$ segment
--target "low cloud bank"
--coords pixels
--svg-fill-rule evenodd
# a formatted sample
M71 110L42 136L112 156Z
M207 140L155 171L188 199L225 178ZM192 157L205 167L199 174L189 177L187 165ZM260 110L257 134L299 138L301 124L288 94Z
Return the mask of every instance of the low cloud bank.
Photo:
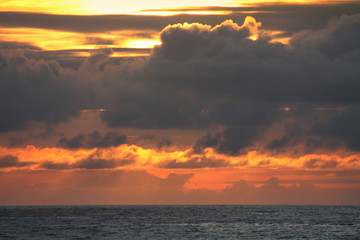
M302 183L288 187L282 186L279 178L272 178L258 187L247 181L241 181L235 182L224 190L220 192L202 189L196 190L184 190L183 186L194 174L170 174L165 178L160 178L144 171L93 171L74 171L70 172L52 171L40 171L20 172L0 173L0 204L5 205L82 204L359 204L360 191L356 189L320 189L309 183ZM22 181L25 177L28 181Z

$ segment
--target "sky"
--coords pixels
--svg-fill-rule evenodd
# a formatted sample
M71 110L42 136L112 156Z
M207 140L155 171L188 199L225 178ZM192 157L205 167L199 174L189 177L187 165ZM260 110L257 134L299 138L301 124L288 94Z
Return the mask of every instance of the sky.
M317 204L356 205L360 203L360 1L292 0L275 1L239 0L128 1L2 0L0 7L0 205L125 204Z

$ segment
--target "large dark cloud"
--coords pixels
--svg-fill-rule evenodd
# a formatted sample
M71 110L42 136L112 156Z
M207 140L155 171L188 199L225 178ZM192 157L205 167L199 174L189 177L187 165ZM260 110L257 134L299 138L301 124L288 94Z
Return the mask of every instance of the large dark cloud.
M112 51L108 49L95 50L76 70L65 69L53 61L36 61L20 55L6 56L1 68L2 100L1 110L6 113L0 126L2 131L17 129L32 121L42 121L55 123L77 113L81 108L102 108L107 110L100 113L102 119L112 127L127 127L155 129L161 128L166 129L209 128L220 126L222 130L217 130L217 135L208 136L198 142L194 147L194 152L200 152L207 147L212 147L221 153L232 154L241 154L244 150L254 148L254 144L274 124L291 118L293 127L288 127L283 134L268 144L268 148L275 151L292 144L296 145L299 137L312 140L313 144L322 138L330 137L335 142L340 142L352 150L358 150L356 142L359 137L356 124L358 117L360 98L360 74L359 13L330 21L323 29L299 32L295 34L289 46L270 42L271 37L260 32L257 41L248 39L257 32L257 22L249 17L242 27L230 20L214 27L200 24L180 24L167 26L160 34L162 44L154 48L150 57L141 66L131 62L111 62L110 58ZM105 143L100 140L89 140L87 136L79 136L72 139L64 139L62 146L76 148L106 147L117 145L110 140ZM316 110L322 107L326 109L345 107L352 110L326 111Z
M121 67L118 62L110 61L111 49L100 49L92 51L90 57L83 60L77 68L67 68L60 65L58 61L32 58L24 55L24 51L19 49L11 50L0 50L0 98L1 102L0 109L2 116L0 120L0 132L12 131L27 127L30 122L43 122L47 124L55 124L67 120L71 117L79 114L81 110L89 108L105 108L104 102L109 100L106 93L107 89L113 87L115 83L120 85L121 81L113 81L112 84L104 82L109 80L105 77L104 79L105 65L116 66L106 71L111 73L115 67L117 72L121 72L122 66L127 61L121 61Z
M346 32L346 38L357 38L359 15L344 16L337 20L332 20L327 27L312 33L302 32L296 35L289 46L269 43L270 37L261 34L256 42L248 39L252 32L256 32L254 20L248 19L247 23L241 27L229 20L213 28L199 24L170 26L164 29L161 34L162 45L156 47L146 66L135 74L136 83L148 87L141 90L140 98L135 98L130 106L114 102L109 111L103 113L103 119L113 127L128 126L143 128L198 128L219 124L227 127L216 143L203 143L199 145L216 147L220 152L230 154L239 153L240 150L252 146L253 142L260 137L261 133L275 121L289 117L299 118L308 115L318 119L311 123L326 124L315 109L320 106L328 106L333 107L351 104L358 104L360 99L357 91L360 87L357 52L360 46L355 39L350 45L338 38L336 32ZM337 55L329 54L324 46L337 46ZM270 148L275 149L282 142L274 142ZM291 105L291 112L282 110ZM310 134L316 135L308 125ZM124 95L117 97L125 101ZM327 118L333 118L334 114L329 114Z
M29 59L23 55L23 51L0 51L0 102L1 100L0 110L2 114L0 121L0 131L11 131L25 126L28 122L35 121L45 121L51 123L55 123L68 118L68 117L77 113L77 105L72 103L78 98L74 93L73 86L70 79L66 79L66 74L60 65L55 61L37 61Z

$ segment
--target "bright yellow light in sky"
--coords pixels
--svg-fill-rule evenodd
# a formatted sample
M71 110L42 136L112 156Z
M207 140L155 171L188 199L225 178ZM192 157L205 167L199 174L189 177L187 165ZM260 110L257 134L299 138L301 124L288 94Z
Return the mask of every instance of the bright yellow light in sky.
M50 51L54 50L85 49L95 49L100 47L119 48L151 48L155 45L161 44L156 34L151 38L143 38L131 37L132 34L137 32L125 31L119 31L109 32L105 34L88 34L58 31L45 29L23 28L3 28L0 32L0 41L18 42L20 38L22 42L29 43L42 49ZM112 40L114 43L107 45L108 44L99 45L101 44L96 45L88 41L88 38L96 38L108 40ZM79 53L79 55L88 56L88 53ZM152 34L151 30L148 34ZM119 57L119 54L115 55Z
M127 1L109 0L55 0L51 1L45 0L2 0L0 3L0 7L1 11L10 11L43 12L61 14L116 14L129 13L149 9L174 8L188 6L200 6L223 5L230 1L226 0L184 0L180 1L158 0L154 1L142 0Z
M1 11L13 11L36 12L59 14L76 14L80 15L95 14L140 14L140 10L160 9L173 8L182 8L188 6L196 7L213 6L228 6L232 5L237 6L262 3L317 3L340 2L339 0L184 0L180 1L162 0L149 1L147 0L122 1L114 0L55 0L51 1L47 0L0 0L0 7ZM168 13L164 15L171 15ZM143 11L141 14L145 14ZM173 12L174 15L177 12ZM157 15L159 14L153 13L153 14Z
M150 40L145 39L141 40L132 40L126 43L125 42L126 47L133 48L151 48L157 45L161 44L161 42L157 40Z

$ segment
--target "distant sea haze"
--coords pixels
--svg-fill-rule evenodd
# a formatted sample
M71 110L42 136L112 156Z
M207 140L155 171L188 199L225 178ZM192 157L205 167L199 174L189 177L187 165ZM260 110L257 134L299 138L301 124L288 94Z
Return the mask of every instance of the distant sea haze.
M278 205L274 206L210 205L156 205L152 206L14 206L0 207L0 239L360 239L360 206L298 206Z

